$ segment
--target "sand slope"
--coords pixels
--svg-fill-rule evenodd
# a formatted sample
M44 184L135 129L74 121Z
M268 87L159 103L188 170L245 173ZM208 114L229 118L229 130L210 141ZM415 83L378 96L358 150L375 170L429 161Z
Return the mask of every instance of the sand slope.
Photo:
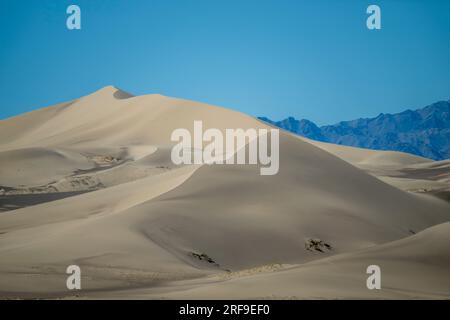
M100 296L116 299L132 298L137 299L155 298L180 299L328 299L340 298L345 299L448 299L450 283L449 273L450 255L450 223L445 223L425 230L414 236L352 253L343 254L300 265L268 265L264 267L245 270L224 276L218 276L170 283L171 288L164 290L160 288L141 288L105 293L93 293L87 297L94 298ZM382 271L381 290L368 290L366 286L367 275L366 271L367 265L377 264Z
M134 97L113 87L107 87L80 99L0 121L0 137L6 137L0 143L0 206L5 208L0 216L0 296L5 297L121 297L245 298L250 297L320 297L324 298L373 297L365 287L365 275L357 272L370 261L387 263L387 279L397 286L395 290L382 290L375 296L381 298L448 297L450 293L438 279L449 274L448 239L445 235L450 217L450 203L434 196L406 191L375 173L390 170L436 170L434 162L400 153L389 153L315 143L284 132L280 133L280 172L273 176L260 176L258 165L175 166L170 160L171 132L178 128L192 129L194 120L202 120L205 128L270 128L266 124L238 112L200 103L156 95ZM65 268L71 264L80 265L83 276L83 291L74 293L65 288ZM427 253L415 270L395 280L402 266ZM18 206L14 197L31 195L42 200ZM406 280L419 277L430 280L427 287L408 285ZM69 193L65 198L57 200L47 195ZM318 247L310 247L312 240L321 243ZM332 274L319 281L321 273ZM240 290L250 283L253 289ZM409 259L398 259L403 252ZM234 277L242 272L251 276ZM211 285L218 276L221 283ZM448 167L444 164L438 169L446 171Z

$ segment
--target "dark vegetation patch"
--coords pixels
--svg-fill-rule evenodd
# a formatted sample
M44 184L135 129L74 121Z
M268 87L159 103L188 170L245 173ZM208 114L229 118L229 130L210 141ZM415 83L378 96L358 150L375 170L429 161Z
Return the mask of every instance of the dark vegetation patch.
M331 251L333 249L331 245L328 243L320 239L314 238L316 239L307 239L305 242L305 246L306 250L314 252L319 252L323 253L327 251Z

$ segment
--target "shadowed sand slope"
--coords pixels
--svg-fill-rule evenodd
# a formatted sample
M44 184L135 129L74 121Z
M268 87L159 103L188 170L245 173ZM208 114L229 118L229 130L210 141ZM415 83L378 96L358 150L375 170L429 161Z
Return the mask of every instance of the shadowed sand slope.
M78 264L83 271L83 290L76 295L90 297L125 297L128 291L130 296L171 297L199 298L288 296L303 297L364 297L369 294L360 288L366 285L357 271L373 257L399 268L405 261L388 252L404 252L421 257L428 249L428 258L420 260L424 265L422 276L434 279L426 291L418 291L401 280L395 283L400 293L386 291L378 297L436 296L441 297L450 295L435 280L449 269L447 246L437 246L431 252L426 246L430 238L448 243L441 229L448 229L447 223L412 236L425 229L450 220L450 204L435 197L408 192L382 181L369 171L409 165L422 170L429 168L428 160L397 153L393 154L335 146L319 146L284 132L280 133L280 167L278 175L261 176L258 165L230 165L176 166L170 160L171 132L179 127L192 130L194 120L202 120L205 128L271 128L265 124L241 113L196 102L155 95L133 97L113 87L107 87L80 99L1 121L0 136L10 138L1 140L0 149L0 201L9 196L73 192L66 198L49 197L23 208L0 212L0 297L69 297L74 294L65 288L65 268L71 264ZM312 265L333 275L320 282L309 273ZM258 276L237 280L234 275L247 270L261 270ZM249 282L255 291L249 289L232 296L230 292ZM275 273L271 266L290 265L292 269ZM226 277L226 281L213 285L214 277ZM346 288L340 279L348 279L352 285ZM421 272L419 267L410 276L415 277ZM278 273L282 280L276 284ZM370 170L362 166L370 163Z
M197 279L170 283L172 290L156 288L142 288L105 293L93 293L89 298L102 297L117 299L130 298L137 299L148 298L185 299L331 299L339 298L344 299L448 299L450 283L449 271L450 257L450 222L429 228L411 237L351 253L339 255L300 265L269 265L230 274L226 276L212 276L205 279ZM366 286L366 267L374 264L378 265L382 271L381 290L368 290Z

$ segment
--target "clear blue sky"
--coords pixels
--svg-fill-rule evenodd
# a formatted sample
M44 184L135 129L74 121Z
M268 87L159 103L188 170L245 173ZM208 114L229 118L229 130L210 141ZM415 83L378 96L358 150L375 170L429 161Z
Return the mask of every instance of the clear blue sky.
M267 116L276 120L289 116L309 119L320 124L330 124L340 121L421 107L436 101L450 98L450 0L399 0L379 1L349 0L329 1L273 0L153 0L36 0L32 1L0 0L0 119L84 95L110 84L135 94L156 93L201 101L236 109L255 116ZM382 30L372 32L366 28L366 9L369 4L378 4L382 11ZM66 9L69 4L80 5L82 13L82 31L69 31L66 27Z

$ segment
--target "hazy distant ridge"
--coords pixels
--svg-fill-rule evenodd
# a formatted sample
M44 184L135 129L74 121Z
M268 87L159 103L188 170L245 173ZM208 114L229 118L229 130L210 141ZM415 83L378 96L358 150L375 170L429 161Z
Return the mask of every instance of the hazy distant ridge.
M395 114L381 114L374 118L368 118L349 121L343 121L336 124L319 127L307 119L298 120L292 117L279 121L273 121L265 117L258 118L284 129L311 139L344 145L381 150L389 150L405 152L437 160L450 159L450 101L441 101L417 110L408 110Z

